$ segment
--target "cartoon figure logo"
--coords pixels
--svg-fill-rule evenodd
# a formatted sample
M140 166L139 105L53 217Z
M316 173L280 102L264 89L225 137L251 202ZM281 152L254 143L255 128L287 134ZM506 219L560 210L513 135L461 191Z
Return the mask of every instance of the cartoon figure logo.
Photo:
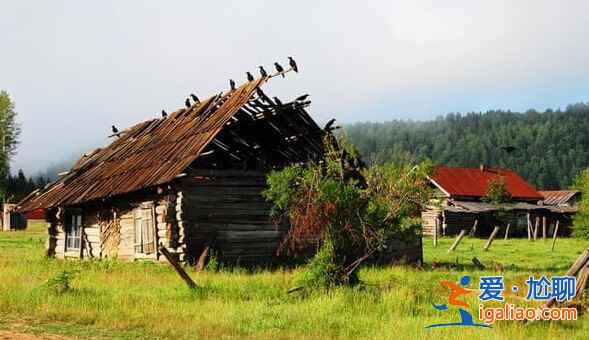
M462 287L466 285L470 282L470 276L463 276L460 280L460 286L451 282L447 281L438 282L440 283L440 285L448 287L452 290L448 300L449 305L460 307L468 307L470 306L467 302L457 299L461 296L469 294L473 291ZM458 308L459 313L462 321L458 323L445 323L426 326L426 328L442 327L447 326L467 326L480 327L493 328L487 325L474 323L472 315L467 311L461 308ZM440 311L444 311L448 309L448 305L444 304L438 305L432 303L434 308Z

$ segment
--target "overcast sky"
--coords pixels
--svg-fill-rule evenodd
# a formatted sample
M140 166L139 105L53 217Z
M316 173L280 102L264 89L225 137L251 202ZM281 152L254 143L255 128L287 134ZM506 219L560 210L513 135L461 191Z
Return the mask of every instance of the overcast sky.
M319 122L335 116L342 123L370 120L426 119L450 112L475 111L498 108L515 110L557 108L573 102L589 101L588 1L499 0L487 1L415 1L213 1L19 1L3 2L0 14L0 88L8 91L15 102L22 128L22 141L12 169L24 168L27 173L33 173L54 162L69 158L93 146L104 144L112 123L121 127L156 116L163 108L170 111L182 106L187 93L194 92L203 97L227 88L227 79L245 80L244 73L260 64L271 70L274 60L287 64L286 57L292 54L300 65L301 73L273 81L267 91L286 100L307 92L312 95L311 113Z

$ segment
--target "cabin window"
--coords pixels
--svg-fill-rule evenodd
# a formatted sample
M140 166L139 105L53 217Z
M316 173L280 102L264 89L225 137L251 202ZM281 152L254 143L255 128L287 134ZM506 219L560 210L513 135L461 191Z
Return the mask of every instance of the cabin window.
M81 213L73 213L68 215L66 222L66 251L72 249L80 249L81 243L82 218Z
M134 216L134 228L135 234L134 243L135 253L140 254L151 254L155 252L155 242L154 211L153 206L142 206L135 209Z

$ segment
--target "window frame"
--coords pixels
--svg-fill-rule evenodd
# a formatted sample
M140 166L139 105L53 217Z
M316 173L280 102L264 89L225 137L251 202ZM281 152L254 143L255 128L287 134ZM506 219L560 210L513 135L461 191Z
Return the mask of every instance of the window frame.
M73 210L66 214L65 228L64 232L65 236L64 241L65 252L76 251L80 251L82 247L83 220L83 216L81 210Z

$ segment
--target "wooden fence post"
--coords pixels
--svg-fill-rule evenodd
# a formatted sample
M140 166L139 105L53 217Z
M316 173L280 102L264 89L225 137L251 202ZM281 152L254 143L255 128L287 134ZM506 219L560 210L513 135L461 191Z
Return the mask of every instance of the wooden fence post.
M509 236L510 224L511 223L508 223L506 228L505 235L504 239L507 240Z
M559 227L559 220L557 220L556 223L553 235L552 246L551 245L551 250L554 251L555 243L556 243L557 235Z
M500 227L496 226L490 236L488 240L487 241L486 245L484 247L484 251L487 251L491 245L494 238L500 229Z
M434 247L437 247L438 241L438 234L439 220L436 216L435 223L433 234L433 243Z
M542 218L542 236L544 241L546 240L547 232L547 220L545 214Z
M455 250L458 245L462 239L465 235L466 234L466 230L464 229L462 229L459 234L455 241L454 242L451 246L448 251L448 253Z

